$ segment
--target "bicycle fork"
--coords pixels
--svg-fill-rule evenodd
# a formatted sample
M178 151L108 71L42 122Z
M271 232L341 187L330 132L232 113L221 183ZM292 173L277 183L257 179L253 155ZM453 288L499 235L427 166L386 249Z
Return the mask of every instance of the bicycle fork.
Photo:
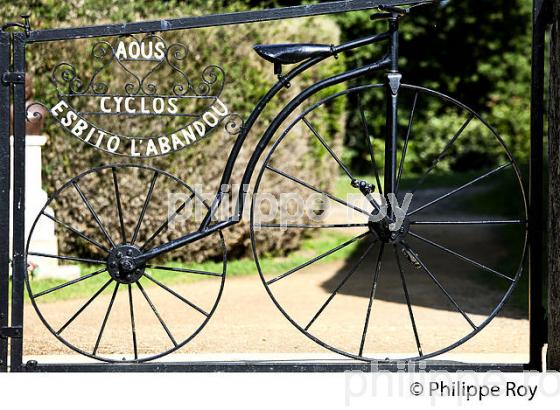
M386 127L384 161L384 173L383 192L378 193L385 197L386 210L385 217L380 221L370 221L370 229L375 232L378 238L387 243L396 243L406 233L407 227L406 221L398 225L396 211L392 206L398 206L396 201L397 179L397 148L398 126L398 101L402 75L400 74L398 66L399 30L399 15L396 13L392 13L389 22L389 32L390 47L389 54L389 68L386 73L385 95L386 101Z
M398 119L398 102L399 90L402 76L398 69L398 58L399 38L398 27L399 23L398 16L394 15L389 21L390 31L390 68L387 73L386 82L386 134L385 141L384 194L387 200L387 215L388 219L392 220L394 216L394 211L391 206L388 196L390 194L396 194L397 145Z

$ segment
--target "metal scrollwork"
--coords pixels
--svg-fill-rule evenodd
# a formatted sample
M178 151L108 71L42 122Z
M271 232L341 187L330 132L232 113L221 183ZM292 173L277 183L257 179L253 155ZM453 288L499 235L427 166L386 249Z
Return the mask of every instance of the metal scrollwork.
M214 65L210 65L205 68L202 73L201 78L201 82L199 83L195 92L200 96L206 96L211 95L214 93L221 94L224 85L225 73L221 67ZM218 84L218 90L212 90Z
M64 92L60 87L66 86L67 89L66 93L71 94L80 94L84 92L83 83L81 79L78 75L76 70L74 66L69 63L63 62L56 65L52 71L51 76L51 80L56 86L59 93Z
M51 109L59 123L76 136L94 147L116 155L148 157L158 156L181 149L194 143L216 129L218 124L223 124L225 130L231 135L239 133L243 126L243 120L239 115L231 113L227 107L220 99L226 80L226 73L219 65L209 65L198 70L188 66L191 54L188 46L178 42L168 45L162 37L152 33L141 38L131 35L118 37L113 41L100 40L92 46L90 54L91 62L84 62L84 72L88 63L92 67L90 77L82 75L76 66L66 61L59 63L52 69L51 80L56 88L59 103ZM72 120L80 124L64 125ZM68 118L68 111L75 111Z
M243 118L238 114L234 113L225 117L223 121L224 121L226 131L230 134L232 135L236 135L240 133L243 129L244 123Z

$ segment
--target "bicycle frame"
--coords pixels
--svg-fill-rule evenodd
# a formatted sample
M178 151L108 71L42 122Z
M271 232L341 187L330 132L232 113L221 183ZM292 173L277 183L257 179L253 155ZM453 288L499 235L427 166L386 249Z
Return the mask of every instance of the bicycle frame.
M106 365L71 365L65 364L47 365L30 362L26 365L22 363L23 286L26 267L25 262L24 204L25 200L25 106L24 83L21 76L25 71L25 46L30 43L189 29L194 28L247 23L376 8L379 4L392 5L414 4L422 1L402 0L346 0L278 9L109 25L32 31L28 24L8 23L0 29L0 44L2 75L0 117L6 119L0 131L5 137L0 150L5 158L4 165L13 162L14 209L13 220L4 208L0 219L3 227L13 221L13 278L11 310L8 309L8 286L0 286L0 320L2 334L0 338L0 372L7 369L8 344L10 340L11 371L67 370L72 369L84 371L103 367L107 371L121 371L132 370L126 364ZM534 0L533 82L531 152L531 215L529 220L531 256L530 261L531 360L526 369L540 369L541 351L545 339L541 301L542 275L542 239L540 233L542 225L542 99L544 56L543 50L544 36L547 25L546 1ZM388 32L334 47L332 55L384 40L391 40L391 52L377 62L322 81L306 90L296 98L300 102L321 89L367 73L387 69L387 121L389 125L396 122L396 109L399 91L398 54L398 31L396 44ZM224 221L212 222L212 216L224 197L221 190L215 196L211 210L198 231L170 243L159 253L164 253L239 222L246 198L246 191L241 190L234 216ZM268 102L285 86L279 81L261 98L245 124L228 158L222 181L229 182L236 159L247 135ZM275 119L276 127L271 126L260 140L243 176L243 181L249 182L256 166L274 133L282 123L281 116L288 107ZM290 80L328 57L304 61L283 78ZM185 369L180 363L169 366L159 363L155 366L135 364L135 369L153 371ZM390 159L396 153L392 144L396 139L396 130L388 127L386 156ZM8 165L0 181L4 191L11 189ZM322 366L315 364L307 367L297 364L274 368L292 370L298 367L317 370ZM199 369L228 370L228 364L203 365ZM13 126L14 142L13 161L9 157L10 126ZM5 266L9 264L7 240L2 247L1 258ZM492 365L488 369L520 369L523 365ZM262 367L250 364L247 368L269 371L272 367L267 363ZM8 26L18 26L26 32L6 32ZM431 368L450 369L449 364L432 364ZM0 283L8 283L8 269L5 275L0 275ZM14 118L9 121L10 102L13 102ZM192 371L198 365L188 364L186 368ZM8 311L11 311L11 326L8 327ZM348 370L351 366L344 364L337 368ZM389 369L397 369L393 363L388 363ZM370 365L364 365L360 369L371 370ZM467 367L485 369L485 365ZM329 365L322 365L324 369L334 369ZM391 85L395 86L396 94L392 94ZM295 99L289 106L296 107ZM393 161L390 172L397 162ZM386 178L385 184L391 186Z
M330 55L313 58L302 62L285 75L280 77L278 81L258 102L248 118L230 153L220 184L220 189L216 195L198 231L153 248L135 258L133 262L140 264L159 255L166 253L213 234L217 231L237 224L242 218L248 189L255 167L274 134L288 115L301 103L322 89L384 69L388 69L386 81L386 99L387 105L386 120L387 128L385 156L385 170L384 193L395 193L395 184L397 157L397 114L398 94L401 76L398 70L399 16L393 12L389 18L389 30L363 38L332 47ZM293 79L324 60L337 54L387 40L389 41L389 51L385 56L374 62L325 79L307 88L289 102L275 118L257 144L247 164L242 180L234 215L225 220L212 223L212 218L219 207L226 192L223 187L228 187L237 158L248 134L269 102ZM387 215L388 220L392 218L393 213L389 205Z

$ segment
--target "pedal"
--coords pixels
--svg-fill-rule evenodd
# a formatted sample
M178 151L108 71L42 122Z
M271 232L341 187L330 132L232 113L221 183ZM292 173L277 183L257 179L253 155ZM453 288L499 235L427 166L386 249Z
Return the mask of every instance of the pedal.
M375 186L363 180L354 179L351 182L352 187L355 188L360 189L361 192L365 195L375 192Z
M403 254L409 262L417 269L421 269L422 267L418 259L418 255L410 249L403 246L402 251Z

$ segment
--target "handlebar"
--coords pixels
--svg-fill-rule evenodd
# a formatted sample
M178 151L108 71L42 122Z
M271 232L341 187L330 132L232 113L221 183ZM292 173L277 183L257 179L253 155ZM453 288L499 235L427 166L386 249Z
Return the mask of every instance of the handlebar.
M382 11L389 12L388 14L396 14L402 16L403 16L409 13L410 8L402 8L395 6L391 6L381 5L377 8Z
M410 13L411 9L416 7L434 4L439 3L440 0L428 0L421 2L417 3L409 7L400 7L388 5L382 5L378 6L378 9L383 12L377 13L369 17L371 20L386 19L392 18L397 19L406 15Z

